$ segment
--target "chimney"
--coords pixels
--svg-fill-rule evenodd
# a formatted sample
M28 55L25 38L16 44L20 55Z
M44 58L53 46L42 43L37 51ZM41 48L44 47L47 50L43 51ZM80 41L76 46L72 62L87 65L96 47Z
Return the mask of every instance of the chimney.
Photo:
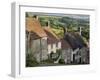
M50 22L49 20L46 24L47 27L50 28Z
M81 25L79 28L79 32L81 36L82 29Z
M78 31L80 35L81 37L82 35L82 26L80 26L78 27Z
M34 15L33 18L37 20L38 20L38 16L36 15Z
M66 34L68 30L66 26Z
M63 27L64 35L64 37L67 33L67 27Z

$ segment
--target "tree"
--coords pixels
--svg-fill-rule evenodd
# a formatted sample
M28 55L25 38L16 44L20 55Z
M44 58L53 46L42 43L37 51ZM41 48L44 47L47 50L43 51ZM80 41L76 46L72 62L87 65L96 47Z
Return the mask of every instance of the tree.
M34 56L33 57L32 53L28 54L26 54L26 67L31 67L39 65L39 64L36 60Z
M29 17L28 12L26 12L26 17Z

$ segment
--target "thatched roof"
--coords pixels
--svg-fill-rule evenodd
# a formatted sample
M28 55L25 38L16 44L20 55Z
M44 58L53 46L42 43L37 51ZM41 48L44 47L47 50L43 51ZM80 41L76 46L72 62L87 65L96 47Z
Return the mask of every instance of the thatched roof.
M71 48L71 45L68 43L69 42L64 39L61 39L61 47L63 51L63 49L67 49Z
M30 32L34 32L32 33L35 34L39 37L46 37L47 36L45 32L42 28L39 21L36 19L29 17L30 18L26 18L26 30Z
M68 33L66 34L64 39L69 43L72 48L72 49L81 48L85 46L86 46L86 44L82 38L79 34L80 33L72 32L70 33Z
M47 43L50 44L59 42L61 40L57 37L56 33L55 35L54 33L51 29L50 27L44 27L44 31L46 32L47 36Z

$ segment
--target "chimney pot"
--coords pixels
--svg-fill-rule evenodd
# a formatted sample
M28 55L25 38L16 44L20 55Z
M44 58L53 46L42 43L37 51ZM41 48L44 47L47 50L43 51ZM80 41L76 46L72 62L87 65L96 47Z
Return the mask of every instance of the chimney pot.
M34 17L34 19L38 20L38 16L36 15L32 16Z
M46 24L46 25L49 29L50 25L50 21L49 20Z
M64 35L64 37L67 33L67 27L63 27Z

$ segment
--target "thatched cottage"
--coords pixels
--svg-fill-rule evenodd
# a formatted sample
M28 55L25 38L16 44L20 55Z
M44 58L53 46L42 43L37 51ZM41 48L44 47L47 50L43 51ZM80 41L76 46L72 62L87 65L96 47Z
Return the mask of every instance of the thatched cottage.
M57 35L52 31L50 26L49 23L49 22L46 24L48 25L43 28L46 33L47 37L47 41L48 51L49 56L51 53L56 53L57 50L61 49L61 42Z
M39 21L37 16L34 16L34 18L30 17L26 18L26 50L27 48L26 52L28 52L25 54L29 54L32 53L34 58L39 62L43 60L44 60L48 59L47 52L47 34L45 32L42 28Z
M86 44L82 38L82 37L79 32L67 32L67 31L64 27L64 41L68 43L68 44L66 44L67 46L69 43L70 46L67 47L69 48L65 49L61 48L64 49L61 51L65 51L66 50L66 55L71 55L71 57L69 57L72 63L88 63L89 61L89 52ZM68 49L69 49L70 53L68 51L67 53L67 49ZM64 45L62 41L62 46ZM62 52L62 54L63 54L63 53Z

